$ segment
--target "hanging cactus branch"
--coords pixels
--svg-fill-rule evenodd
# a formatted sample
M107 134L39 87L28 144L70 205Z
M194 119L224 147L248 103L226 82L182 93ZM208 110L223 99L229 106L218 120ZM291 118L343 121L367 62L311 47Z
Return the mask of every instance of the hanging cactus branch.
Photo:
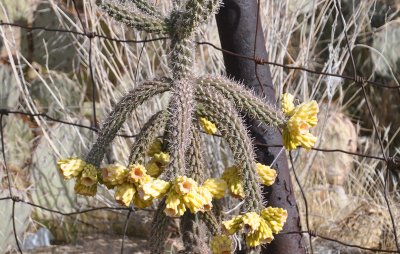
M92 196L96 194L98 184L103 184L109 189L113 189L115 200L122 205L143 208L154 204L158 205L152 224L152 236L149 240L149 247L152 253L164 253L164 246L171 217L181 217L181 232L185 248L184 252L206 252L205 246L209 246L212 252L218 254L235 252L231 235L244 233L246 245L257 251L260 245L270 243L282 229L287 217L287 212L282 208L264 207L261 192L261 185L269 186L273 184L278 173L269 166L257 163L253 146L246 127L239 112L245 114L266 124L282 130L285 148L289 150L295 149L299 146L309 149L315 144L316 139L309 130L317 124L318 106L315 101L295 105L293 96L285 93L279 108L256 96L241 84L222 76L197 76L193 73L194 53L194 34L220 7L220 0L198 0L174 1L174 8L164 18L156 8L143 0L129 0L136 8L130 9L116 0L95 1L103 11L116 20L141 31L169 36L170 40L168 52L171 78L145 82L122 98L115 106L103 123L97 139L84 160L74 157L58 161L58 166L65 179L76 179L75 190L77 194ZM168 108L155 113L140 130L132 147L128 165L117 164L100 167L106 150L124 123L128 114L144 102L156 95L168 91L170 95ZM200 134L200 127L209 135L220 134L226 140L232 151L235 164L225 169L224 173L217 178L208 178L212 175L219 175L214 169L206 169L203 156L203 144ZM224 198L227 189L233 198L243 199L240 213L228 220L222 221L219 199ZM212 236L208 240L201 228L203 222Z

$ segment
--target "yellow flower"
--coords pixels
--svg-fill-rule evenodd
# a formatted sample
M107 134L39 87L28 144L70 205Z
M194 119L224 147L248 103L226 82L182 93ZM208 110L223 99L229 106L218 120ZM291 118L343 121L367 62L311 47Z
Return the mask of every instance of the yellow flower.
M226 168L221 178L226 181L228 188L229 191L232 196L236 198L244 198L245 196L243 184L237 168L238 167L234 166L232 167Z
M76 183L75 182L74 191L78 194L88 196L93 196L96 194L97 190L97 184L96 184L89 186L82 184L82 179L78 179Z
M224 231L225 232L230 235L234 234L241 229L242 229L243 223L243 217L244 216L240 215L230 219L232 220L224 221L222 223L222 227Z
M211 179L207 179L202 186L209 190L213 197L217 199L220 199L224 197L226 189L227 189L227 184L225 180L221 179L213 178L209 178Z
M150 200L156 198L160 198L168 191L170 187L170 183L162 180L160 179L152 179L152 180L139 186L138 189L138 194L141 199L145 201Z
M139 164L133 164L128 167L127 180L128 182L133 183L140 183L144 181L148 181L149 179L144 166Z
M266 222L271 229L274 234L275 234L279 233L282 229L286 220L288 215L286 210L281 208L267 207L268 208L264 208L261 212L261 217L263 217Z
M170 161L170 155L168 153L160 152L159 153L155 153L153 156L154 161L158 163L160 165L158 166L162 166L164 167L168 165Z
M293 101L294 101L294 97L293 95L289 93L286 93L282 95L281 106L283 111L285 115L290 116L293 114L293 111L295 107Z
M198 192L201 197L202 197L203 202L203 206L201 210L202 212L206 211L210 211L211 210L213 206L212 203L213 195L206 187L202 186L201 186L199 187L198 188Z
M274 183L277 176L277 174L276 170L273 169L268 166L264 165L260 163L258 163L257 162L256 167L258 174L261 183L267 186L271 186Z
M149 175L153 177L158 177L163 172L163 168L161 168L153 159L149 161L149 162L146 166L146 170Z
M187 208L189 208L190 212L193 213L193 214L203 210L203 208L206 203L206 201L200 193L198 189L199 188L193 188L193 189L184 195L183 195L182 199Z
M185 213L186 209L186 208L183 202L180 197L176 192L172 190L167 194L166 203L166 207L164 210L164 212L167 216L172 217L177 217L181 216Z
M117 185L124 183L127 171L126 167L123 166L119 164L114 164L116 165L107 165L103 168L102 169L102 178L105 184L114 186Z
M179 194L186 194L190 192L198 187L197 183L191 178L189 178L185 176L178 176L175 181L174 185L175 191Z
M151 206L153 201L152 199L146 200L141 199L138 193L136 193L133 198L132 201L132 202L135 206L136 207L141 209Z
M233 248L233 242L231 238L229 236L225 235L215 235L217 236L213 236L211 240L211 249L213 254L229 254L233 253L234 249Z
M200 117L199 120L200 124L206 133L211 135L216 133L217 132L217 128L215 124L203 117Z
M85 166L86 162L78 158L72 158L62 159L57 161L57 165L60 171L63 175L65 179L70 179L78 176Z
M126 183L116 186L116 190L114 196L115 200L122 205L129 206L136 192L136 190L133 184L129 183Z
M165 167L169 164L170 160L170 158L169 154L163 152L153 153L154 156L149 162L146 166L147 173L151 176L153 177L157 177L163 172Z
M315 100L307 103L303 103L295 107L289 112L287 112L287 108L290 108L289 102L293 103L293 97L285 96L285 104L282 100L282 107L286 115L290 117L286 125L283 129L283 142L286 149L291 150L296 149L300 145L308 150L312 148L318 139L309 132L310 128L315 126L318 121L317 115L319 111L318 105Z
M150 146L147 152L147 153L149 156L153 156L156 152L157 153L161 152L163 144L161 140L161 139L156 138L158 139L155 139L153 143Z
M80 177L80 183L84 185L90 187L88 186L96 185L97 183L97 169L92 165L87 163L84 168Z
M242 218L243 227L245 231L245 233L254 233L254 231L258 229L259 226L261 221L263 220L260 215L255 212L249 212L245 214L244 214Z
M274 238L272 234L272 232L270 228L264 219L261 219L258 228L251 233L247 234L246 237L246 242L247 246L251 247L255 247L262 244L270 243Z

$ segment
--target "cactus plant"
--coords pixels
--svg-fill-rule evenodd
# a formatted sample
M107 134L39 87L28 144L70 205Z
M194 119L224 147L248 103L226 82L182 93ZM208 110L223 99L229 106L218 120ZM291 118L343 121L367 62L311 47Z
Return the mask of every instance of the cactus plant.
M96 4L111 17L131 27L150 33L170 37L169 54L169 65L171 72L171 77L145 82L140 86L123 96L103 123L96 141L84 159L74 157L58 161L58 166L65 179L76 178L75 191L80 195L95 196L98 183L115 190L115 199L120 203L127 206L132 204L138 208L148 207L160 198L153 222L150 244L153 253L163 253L170 217L182 217L181 229L186 252L204 250L206 239L200 237L197 220L203 221L212 236L211 244L213 253L224 253L233 252L233 242L230 236L239 232L244 232L247 246L259 250L259 245L271 242L276 234L281 231L288 213L282 208L264 207L261 192L261 183L271 185L277 173L269 167L256 163L253 146L240 113L246 114L267 124L282 129L285 147L290 150L302 146L309 150L317 140L308 130L317 124L318 106L315 101L295 105L293 96L283 95L282 108L277 108L244 88L241 84L221 76L197 76L193 71L194 53L194 35L200 26L219 9L220 4L219 0L199 0L177 1L168 16L163 16L147 2L140 0L130 1L138 8L126 8L121 2L97 0ZM128 165L109 165L101 167L101 163L106 152L106 147L111 143L130 112L150 98L168 91L170 95L168 108L155 114L140 130L135 143L132 147ZM232 151L235 163L233 174L225 174L226 183L221 179L215 178L203 179L211 174L204 166L204 160L202 150L203 145L199 135L202 126L207 134L219 134L226 140ZM224 194L227 186L242 200L242 213L222 223L211 208ZM152 156L153 165L146 164L145 156ZM160 130L162 135L158 137Z

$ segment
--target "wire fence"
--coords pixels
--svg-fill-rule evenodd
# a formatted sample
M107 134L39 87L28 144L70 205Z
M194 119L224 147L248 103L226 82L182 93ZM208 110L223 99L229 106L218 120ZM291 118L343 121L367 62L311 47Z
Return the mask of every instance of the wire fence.
M137 40L123 40L98 34L87 30L78 11L76 1L72 0L75 11L81 26L82 32L62 29L38 26L34 27L0 21L0 26L18 27L29 31L40 30L50 32L55 32L68 33L89 38L89 53L88 66L92 83L92 103L93 101L92 110L94 126L89 126L77 123L65 121L51 116L45 113L34 113L18 110L12 110L5 108L0 108L0 125L1 151L8 184L8 196L0 198L0 201L12 200L12 212L11 216L13 228L14 236L19 253L23 253L17 234L15 218L15 204L19 203L63 216L71 216L103 210L104 211L127 211L121 248L121 253L124 253L124 245L129 218L135 210L133 207L114 207L108 206L98 207L70 212L67 213L27 201L17 195L14 194L11 182L11 175L7 163L5 148L7 144L4 139L4 135L3 118L18 115L24 115L32 118L59 123L89 130L95 132L99 131L97 124L96 109L96 96L97 92L95 82L95 78L92 65L92 40L96 38L111 41L118 43L143 43L143 48L147 42L170 39L166 37ZM400 253L400 248L396 228L396 224L388 196L388 188L389 174L391 170L395 171L400 167L396 157L389 157L386 152L381 136L377 135L381 152L381 156L364 154L338 149L332 149L312 148L312 150L328 153L342 153L385 162L384 196L388 212L391 220L392 232L394 236L396 250L369 248L345 242L326 236L322 235L310 228L309 221L309 207L306 196L297 174L296 171L292 153L289 153L289 155L295 179L301 193L302 198L305 204L306 222L307 231L296 232L282 232L279 234L304 234L309 236L310 252L314 254L312 238L318 238L345 246L351 248L368 251L386 253ZM354 76L349 76L313 70L302 66L293 66L275 62L268 61L267 59L260 58L256 55L251 56L243 55L223 49L209 42L198 41L197 45L204 45L227 54L254 62L256 66L261 65L272 65L287 69L303 71L316 75L337 77L354 82L360 86L362 91L374 130L378 133L378 129L369 100L366 90L366 86L369 85L384 89L395 89L400 93L400 86L396 85L390 85L366 79L358 75L351 46L347 37L347 31L344 31L346 46L349 54L353 70ZM346 22L343 15L340 3L334 0L334 3L339 12L340 18L345 28ZM261 143L254 143L258 146L271 147L282 147L282 145L269 145ZM136 135L132 135L120 133L116 135L125 138L135 138ZM259 15L260 4L261 0L258 0L258 9L257 18ZM257 68L255 68L255 74L257 77Z

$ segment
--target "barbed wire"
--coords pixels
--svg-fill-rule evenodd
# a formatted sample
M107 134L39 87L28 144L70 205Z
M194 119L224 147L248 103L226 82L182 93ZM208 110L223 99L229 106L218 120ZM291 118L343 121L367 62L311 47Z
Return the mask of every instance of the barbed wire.
M73 6L80 24L83 32L56 28L51 28L40 26L25 26L20 24L4 22L0 20L0 27L7 26L16 27L30 31L39 30L50 32L68 33L89 38L88 66L92 88L92 113L93 117L92 121L94 126L88 126L55 118L45 113L34 113L4 108L0 108L0 129L1 151L8 184L8 197L0 197L0 201L12 200L12 218L13 232L19 253L23 253L16 231L15 216L15 203L21 203L31 207L64 216L72 216L101 210L104 211L127 211L121 247L121 254L124 250L124 243L126 236L128 222L131 215L135 210L132 206L128 207L115 207L107 206L90 208L71 212L65 212L40 205L32 202L26 201L20 197L14 194L11 182L11 177L7 163L5 149L3 121L5 116L14 115L24 115L33 118L33 122L37 118L44 120L86 129L95 132L99 132L96 114L96 103L97 87L95 81L95 74L93 70L92 47L93 39L97 38L112 41L118 43L144 43L139 58L140 58L146 43L150 42L170 39L168 37L150 38L146 38L142 40L123 40L87 31L79 12L75 0L72 0ZM395 164L397 158L388 156L385 151L381 137L377 135L383 157L353 152L340 149L311 148L319 152L340 153L377 160L385 162L384 197L391 220L395 242L396 250L390 250L374 248L369 248L345 242L318 234L310 228L309 218L308 203L304 190L296 173L292 153L289 154L294 176L301 193L302 198L305 204L305 211L307 231L291 232L283 232L280 234L308 234L311 253L314 253L312 238L315 237L323 239L327 241L334 242L347 247L376 252L393 253L400 253L400 249L397 234L395 221L389 200L387 196L387 186L389 179L390 165ZM270 65L292 70L298 70L317 75L329 76L336 77L352 81L361 86L363 94L366 104L375 132L378 133L377 123L374 118L370 103L366 92L365 85L372 85L381 88L400 90L400 86L396 85L394 86L366 79L357 75L357 70L347 34L347 28L340 4L337 0L334 0L335 6L339 13L344 27L345 40L352 65L354 76L349 76L314 70L301 66L295 66L269 61L267 59L259 58L256 54L256 41L254 47L254 52L253 56L248 56L229 51L221 48L210 42L197 41L197 45L205 45L227 54L251 61L255 62L255 74L261 86L257 71L258 65ZM255 37L257 37L260 6L261 0L258 0L257 20ZM260 143L255 143L256 146L267 147L282 147L282 144L271 145ZM135 138L137 135L117 134L117 136L125 138ZM143 210L154 211L151 209L145 209Z

